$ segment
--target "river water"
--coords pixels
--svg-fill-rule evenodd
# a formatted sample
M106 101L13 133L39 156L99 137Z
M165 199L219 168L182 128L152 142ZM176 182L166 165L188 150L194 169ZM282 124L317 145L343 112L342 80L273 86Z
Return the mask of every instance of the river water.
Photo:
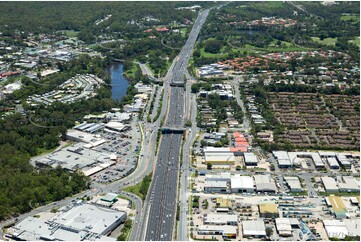
M112 95L112 99L115 100L119 101L126 95L127 89L129 84L127 79L124 78L123 73L123 65L120 63L113 63L108 69L110 73L111 77Z

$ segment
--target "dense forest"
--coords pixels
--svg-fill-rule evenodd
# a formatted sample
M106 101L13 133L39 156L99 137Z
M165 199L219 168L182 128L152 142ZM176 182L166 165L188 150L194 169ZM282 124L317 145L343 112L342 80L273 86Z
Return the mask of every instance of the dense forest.
M60 30L71 30L80 31L79 37L83 40L88 41L95 41L95 35L118 32L122 38L133 38L142 34L144 29L155 24L162 25L172 23L173 21L182 22L186 19L191 19L197 14L188 10L175 10L177 7L188 6L199 4L203 6L212 4L214 3L196 2L169 2L165 3L157 2L134 2L121 1L117 2L23 2L19 3L13 2L1 2L0 6L0 30L5 35L12 35L16 30L20 31L38 33L50 33ZM108 19L98 24L94 22L103 19L109 15L113 15ZM142 18L151 17L147 21Z

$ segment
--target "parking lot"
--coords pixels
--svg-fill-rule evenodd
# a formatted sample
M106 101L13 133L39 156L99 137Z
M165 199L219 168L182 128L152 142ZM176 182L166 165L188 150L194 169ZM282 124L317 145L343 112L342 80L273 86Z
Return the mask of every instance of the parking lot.
M109 141L105 143L96 147L95 150L102 152L107 152L116 155L117 159L115 160L115 164L91 176L90 177L93 182L104 183L109 183L123 178L127 176L136 168L136 164L138 159L138 155L141 147L140 146L141 138L139 128L136 122L136 118L126 127L124 132L119 133L113 132L101 131L95 134Z

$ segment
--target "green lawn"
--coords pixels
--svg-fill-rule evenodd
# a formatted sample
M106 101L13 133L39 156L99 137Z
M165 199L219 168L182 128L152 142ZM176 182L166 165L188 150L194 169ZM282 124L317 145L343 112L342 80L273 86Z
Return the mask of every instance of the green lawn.
M144 201L145 198L151 182L151 175L147 175L141 182L133 186L127 187L124 190L124 191L132 193L138 196Z
M322 40L321 41L319 37L312 37L313 41L319 42L320 43L326 45L334 46L336 44L337 40L337 38L326 38Z
M181 28L179 29L181 32L182 37L185 37L186 36L187 28Z
M57 147L51 149L39 148L37 150L37 155L42 155L50 153L56 150Z
M225 46L224 48L223 46L220 52L221 53L215 53L215 54L213 53L205 52L203 47L201 50L201 56L204 57L214 57L212 58L216 57L220 57L227 56L227 53L223 53L224 49L225 51Z
M70 38L77 37L79 33L79 31L68 30L64 30L61 32Z
M280 41L282 45L286 45L284 46L289 47L293 44L292 43L285 41ZM276 47L277 45L278 40L274 39L269 46L270 47Z
M311 48L301 47L302 46L288 47L285 48L281 47L272 47L270 46L265 48L261 48L249 45L246 45L245 48L240 48L240 50L247 51L250 53L253 52L265 53L276 52L280 52L287 51L285 52L300 51L304 51L311 50Z
M266 48L261 48L247 44L242 47L238 48L232 48L233 53L234 52L238 52L242 53L245 51L247 51L249 55L256 52L261 53L279 52L288 51L286 52L299 51L308 51L313 49L309 48L308 48L296 45L297 46L292 45L292 43L285 41L281 41L281 44L285 46L284 47L280 47L276 45L278 40L274 39L269 46L265 47Z
M136 63L132 62L132 68L126 71L125 72L124 74L129 78L135 78L135 73L136 73L139 66Z
M125 222L121 231L121 235L119 236L118 236L117 240L120 241L126 241L128 240L131 233L132 228L133 224L133 221L131 219L127 219Z
M354 40L350 40L349 42L354 43L359 47L360 47L360 37L355 37L355 39Z
M143 200L143 194L142 194L139 192L141 184L141 182L137 184L136 185L125 188L124 191L132 193L138 196Z
M355 22L359 21L359 16L357 15L344 15L339 18L343 21L350 21Z

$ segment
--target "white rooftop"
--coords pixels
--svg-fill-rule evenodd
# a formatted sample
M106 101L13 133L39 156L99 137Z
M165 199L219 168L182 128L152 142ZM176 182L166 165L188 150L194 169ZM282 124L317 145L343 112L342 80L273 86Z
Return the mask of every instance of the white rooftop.
M204 153L231 153L230 148L221 147L217 147L207 146L208 147L204 147L203 150Z
M326 190L338 190L338 187L336 181L331 177L321 177L321 179Z
M236 226L224 225L200 225L198 228L199 231L220 231L224 234L237 234L237 228Z
M254 153L246 152L244 154L243 152L245 162L246 164L251 163L258 163L257 157L256 157Z
M253 221L242 221L242 225L243 235L248 236L266 236L265 226L263 220L257 220Z
M230 222L235 223L237 223L237 215L221 214L206 214L208 215L204 217L204 223L213 224L226 224Z
M248 176L234 176L232 177L231 178L231 188L234 189L253 189L254 187L254 181L252 177Z
M51 221L67 226L75 228L79 230L86 230L95 233L102 234L107 228L126 215L126 213L89 204L82 204L82 205L74 207L68 211L60 214L52 218Z
M217 187L221 187L226 188L227 186L227 182L225 181L220 181L210 180L206 180L205 183L204 187L212 188L212 187L216 188Z

